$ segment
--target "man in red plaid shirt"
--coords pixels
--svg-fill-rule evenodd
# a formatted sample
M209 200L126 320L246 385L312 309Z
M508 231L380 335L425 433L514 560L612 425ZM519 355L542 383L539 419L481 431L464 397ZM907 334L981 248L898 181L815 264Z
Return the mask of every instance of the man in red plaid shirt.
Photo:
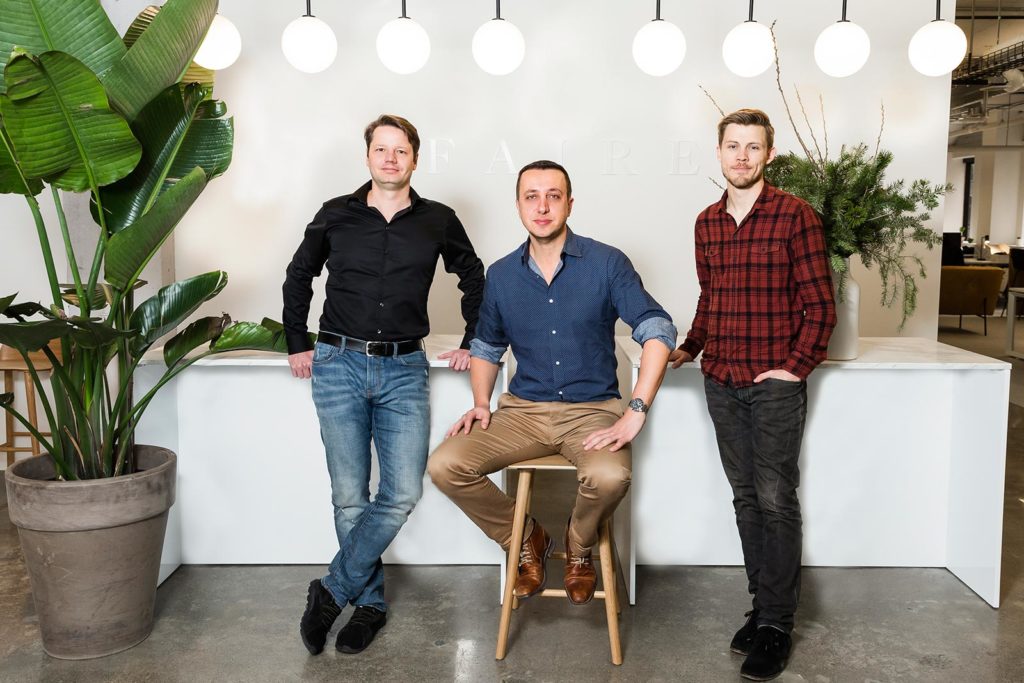
M731 641L731 650L746 656L740 675L751 680L770 680L786 668L799 592L802 543L798 462L806 414L806 378L824 358L835 319L831 277L821 221L807 202L766 184L763 170L775 157L773 126L760 110L742 109L726 116L719 122L717 155L728 187L720 200L699 214L695 228L697 274L701 289L696 314L685 341L670 357L675 368L701 354L708 408L715 427L723 467L734 493L734 506L752 602L747 621Z

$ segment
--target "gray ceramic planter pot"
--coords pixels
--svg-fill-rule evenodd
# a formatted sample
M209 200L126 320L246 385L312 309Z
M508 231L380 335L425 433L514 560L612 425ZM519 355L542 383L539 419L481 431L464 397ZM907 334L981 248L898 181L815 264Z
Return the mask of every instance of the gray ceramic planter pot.
M152 631L156 588L168 511L175 499L176 455L167 449L150 446L136 446L138 473L114 478L72 482L54 481L54 469L47 455L20 461L5 471L10 519L18 528L40 626L44 650L52 656L64 659L85 659L112 654L130 648L145 639Z

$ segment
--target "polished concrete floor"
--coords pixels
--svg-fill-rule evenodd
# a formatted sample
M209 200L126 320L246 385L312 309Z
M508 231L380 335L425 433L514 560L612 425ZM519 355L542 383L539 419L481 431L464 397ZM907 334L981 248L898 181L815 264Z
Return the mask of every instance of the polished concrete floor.
M536 599L526 602L513 619L511 650L505 661L494 661L498 576L494 567L387 567L391 620L371 647L359 655L343 655L329 647L320 657L309 657L298 639L297 626L308 582L322 567L182 567L158 590L156 627L148 640L126 652L99 660L72 662L50 659L41 649L34 611L16 537L0 499L0 681L416 681L683 681L706 682L738 680L739 657L728 652L728 639L743 620L745 580L739 567L641 567L638 579L638 605L624 608L622 622L625 662L620 668L610 665L602 604L573 607L560 600ZM995 611L943 569L805 569L792 662L780 681L846 682L903 681L1024 681L1024 408L1010 403L1005 508L1002 607ZM965 319L965 332L943 318L939 340L999 356L1005 323L991 322L987 339ZM548 508L540 517L549 529L557 529L571 494L571 481L548 479ZM1024 384L1015 361L1013 398L1024 397ZM551 562L551 583L561 578L557 565Z

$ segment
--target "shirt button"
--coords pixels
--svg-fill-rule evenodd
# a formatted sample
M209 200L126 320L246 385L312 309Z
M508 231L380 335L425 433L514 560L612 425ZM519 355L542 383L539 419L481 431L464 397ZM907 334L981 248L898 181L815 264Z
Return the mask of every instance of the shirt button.
M552 332L551 332L553 335L556 334L556 330L552 330Z
M554 300L553 299L549 299L549 303L554 303Z
M560 396L564 394L562 393L564 392L560 391L558 393Z
M384 303L382 302L380 302L379 305L380 307L384 307Z
M556 366L560 365L560 361L556 361L555 364Z
M378 329L377 332L377 334L381 334L382 332L382 330Z

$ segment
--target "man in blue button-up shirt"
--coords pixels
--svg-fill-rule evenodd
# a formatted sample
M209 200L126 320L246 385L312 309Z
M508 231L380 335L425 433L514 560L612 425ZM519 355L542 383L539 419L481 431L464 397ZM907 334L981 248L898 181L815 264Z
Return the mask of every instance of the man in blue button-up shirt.
M507 550L512 536L514 501L497 488L486 476L516 462L558 452L578 468L579 492L566 532L566 591L571 602L582 605L592 599L597 577L590 557L601 523L609 517L628 489L631 477L630 443L644 426L647 411L664 376L669 352L675 348L676 330L664 309L647 293L628 258L617 249L571 232L566 224L572 208L571 182L565 169L552 161L537 161L521 169L517 183L517 208L530 237L519 249L493 264L488 272L475 337L471 343L471 380L475 405L449 430L449 438L434 451L427 465L433 481L491 538ZM538 522L529 520L521 547L515 595L522 600L543 589L545 563L554 543ZM623 413L616 374L614 326L619 317L633 329L633 338L643 346L639 375L628 410ZM502 356L510 345L518 363L518 370L492 416L489 405Z

